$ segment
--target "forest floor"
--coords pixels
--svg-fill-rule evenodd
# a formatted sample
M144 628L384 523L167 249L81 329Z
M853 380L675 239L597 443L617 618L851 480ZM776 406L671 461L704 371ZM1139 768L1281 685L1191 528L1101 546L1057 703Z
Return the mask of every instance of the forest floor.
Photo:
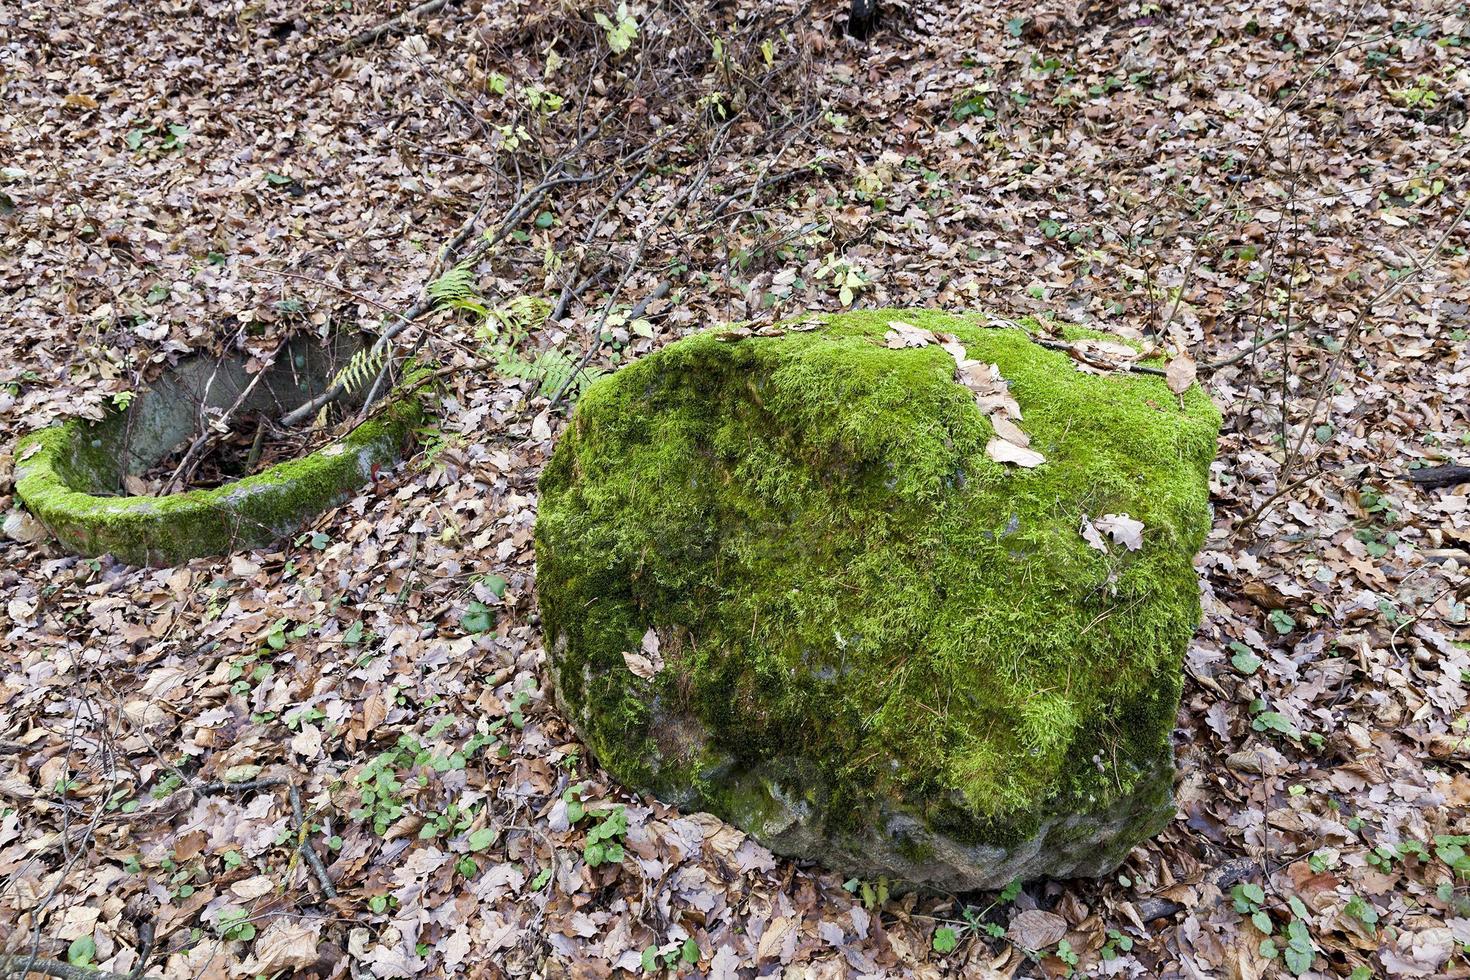
M670 969L689 977L812 976L1470 977L1470 750L1467 488L1417 488L1406 473L1470 456L1470 225L1466 225L1470 16L1462 4L1325 2L889 3L868 42L842 37L846 9L778 0L665 6L463 0L350 52L332 47L405 8L404 2L13 0L0 6L0 494L8 534L0 549L0 947L128 974L148 948L147 974L172 977L484 975L593 977ZM547 385L585 352L603 370L703 326L849 306L977 308L1059 316L1192 352L1226 421L1212 482L1217 522L1199 559L1205 619L1191 648L1177 735L1179 819L1108 880L1043 882L997 895L887 896L769 852L720 820L627 795L588 759L549 698L534 596L535 481L566 415ZM449 366L438 429L417 456L280 548L157 570L68 556L13 511L13 439L68 413L95 415L186 351L242 347L263 361L287 332L383 320L450 264L438 254L472 214L492 228L530 200L474 270L475 292L493 306L590 280L560 321L517 336L513 309L492 337L471 312L438 308L408 333ZM625 861L589 868L571 797L591 812L626 806ZM1029 950L1014 918L1032 910L1061 919L1065 941ZM295 846L303 828L336 892L330 898ZM485 350L512 351L507 372L485 369ZM599 176L526 194L555 174Z

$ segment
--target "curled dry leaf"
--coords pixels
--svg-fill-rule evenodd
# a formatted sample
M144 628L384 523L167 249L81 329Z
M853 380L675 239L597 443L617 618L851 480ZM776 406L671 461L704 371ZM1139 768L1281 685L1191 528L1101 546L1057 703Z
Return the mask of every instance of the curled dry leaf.
M986 447L986 454L992 460L999 463L1010 463L1027 468L1034 468L1045 462L1045 457L1040 453L1027 447L1020 446L999 437L990 439Z
M268 975L280 972L301 970L317 962L319 935L323 924L321 920L305 923L279 917L265 927L255 942L252 961L247 964L247 973Z
M625 651L623 655L627 667L638 677L649 680L656 676L664 667L664 662L660 652L660 642L655 630L649 627L641 640L641 652L637 653Z
M995 431L996 436L1019 447L1029 447L1030 443L1029 436L1005 414L1001 412L997 412L991 415L990 420Z
M1080 533L1084 540L1089 546L1102 553L1106 554L1109 550L1106 540L1093 522L1084 514L1081 520Z
M22 511L16 510L7 515L3 523L3 533L7 538L25 544L35 544L44 540L48 533L43 525L29 514Z
M1142 356L1142 352L1130 345L1114 341L1085 338L1070 342L1066 352L1072 357L1078 370L1088 373L1102 374L1118 370L1125 370Z
M890 349L897 349L928 346L937 342L936 336L933 332L902 321L894 320L887 323L891 330L885 335L885 344Z
M1030 468L1045 462L1045 456L1029 448L1030 438L1016 423L1022 416L1019 404L1010 393L998 366L969 358L966 349L956 336L941 333L934 336L955 361L956 379L973 393L978 407L989 418L996 435L987 446L987 455L996 462L1011 463Z

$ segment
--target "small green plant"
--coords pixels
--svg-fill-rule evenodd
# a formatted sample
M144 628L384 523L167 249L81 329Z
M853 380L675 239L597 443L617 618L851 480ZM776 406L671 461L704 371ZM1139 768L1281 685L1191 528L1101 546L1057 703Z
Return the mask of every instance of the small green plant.
M1274 928L1270 915L1262 907L1265 900L1264 890L1259 885L1252 883L1241 883L1232 887L1230 894L1234 908L1239 913L1248 917L1257 930L1266 936L1272 935Z
M333 379L332 386L341 385L349 394L363 389L378 375L389 356L389 348L387 344L380 348L375 344L360 349L353 353L346 364Z
M92 966L96 955L96 946L93 936L89 933L81 936L71 942L67 951L67 962L71 965L84 968Z
M951 108L951 114L954 119L961 122L972 117L978 116L987 119L994 119L997 113L991 102L991 89L987 86L972 87L965 90Z
M449 269L428 284L427 290L428 296L439 306L470 311L482 317L489 316L489 310L484 304L484 298L480 295L475 280L473 268L467 264L460 264Z
M593 812L588 815L597 822L588 831L584 848L583 857L589 867L597 867L604 864L620 864L624 856L623 840L628 830L626 807L619 805L607 810Z
M528 104L534 111L548 115L553 114L561 109L565 103L563 97L547 89L537 86L529 86L523 91ZM548 227L549 223L540 227Z
M1111 928L1107 933L1107 940L1100 952L1101 958L1105 961L1116 959L1120 952L1125 954L1131 952L1134 942L1133 938Z
M982 933L996 940L1005 935L1005 927L998 923L985 921L985 917L994 909L1014 901L1021 891L1022 886L1020 880L1014 880L999 893L996 900L982 909L977 906L963 905L960 910L961 920L949 922L935 929L931 942L936 952L949 952L954 950L963 936L969 933ZM856 878L843 885L852 892L859 883ZM882 880L883 900L887 897L886 880Z
M161 127L156 124L130 129L125 138L125 142L129 150L139 152L148 149L157 152L169 152L180 148L188 139L190 132L186 125L174 123Z
M418 835L421 840L439 836L455 835L467 829L473 821L475 815L474 808L460 809L457 804L451 803L444 810L428 816Z
M1413 86L1390 90L1391 97L1406 108L1419 110L1425 112L1433 110L1438 104L1442 96L1434 86L1434 80L1431 76L1420 75Z
M352 819L371 822L374 832L380 836L384 835L389 827L403 815L406 804L402 797L403 784L399 777L399 769L413 763L421 750L418 741L409 735L403 734L395 747L376 756L356 777L361 805L348 813Z
M1268 912L1262 908L1266 895L1261 887L1252 883L1234 885L1230 892L1235 911L1249 916L1252 923L1264 936L1260 943L1259 952L1264 959L1275 959L1279 954L1288 972L1295 976L1302 976L1310 970L1317 953L1306 924L1309 912L1299 898L1293 896L1287 901L1292 915L1280 937L1275 936L1274 924ZM1277 938L1283 940L1278 946Z
M837 290L839 301L845 306L851 306L858 294L870 287L871 281L861 268L844 258L833 256L816 271L817 278L830 278L831 288Z
M675 971L685 966L691 966L698 963L701 955L698 945L691 936L664 952L660 952L660 947L652 945L644 949L641 956L641 966L644 973L653 973L661 969Z
M472 600L466 607L465 612L461 615L460 624L466 633L471 634L486 633L493 629L495 621L493 612L489 606L478 600Z
M1231 662L1237 671L1246 676L1250 676L1256 673L1262 662L1250 647L1239 641L1234 641L1229 645L1232 652Z
M248 941L254 938L256 934L256 927L249 920L249 911L243 908L233 907L227 907L220 911L216 920L216 930L222 939L229 941Z
M866 882L856 878L851 879L844 883L844 888L851 893L858 895L865 909L872 910L887 902L889 895L889 883L886 877L880 877L876 883Z
M629 50L638 34L638 25L625 3L620 3L613 17L598 11L594 16L596 23L604 30L610 49L616 54L622 54Z
M1255 712L1251 726L1253 730L1261 732L1273 732L1291 738L1298 738L1301 734L1294 724L1284 715L1279 712L1264 710L1263 703L1261 709Z
M1379 919L1379 914L1376 908L1361 896L1355 895L1345 904L1344 911L1360 921L1371 935L1376 934L1376 930Z
M1067 967L1064 975L1070 977L1073 973L1080 960L1079 954L1072 948L1068 940L1062 938L1057 945L1056 956Z

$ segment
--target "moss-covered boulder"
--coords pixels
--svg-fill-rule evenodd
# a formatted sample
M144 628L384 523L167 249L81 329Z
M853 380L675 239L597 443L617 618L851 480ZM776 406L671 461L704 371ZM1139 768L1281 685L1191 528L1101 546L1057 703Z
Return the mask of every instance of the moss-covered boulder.
M155 496L127 495L124 477L142 473L194 436L202 405L219 412L239 402L240 410L278 414L310 400L327 386L343 350L324 350L312 340L293 341L254 387L241 357L222 361L199 357L183 361L156 384L99 422L72 419L25 436L16 444L15 488L20 501L69 551L88 556L109 553L132 565L175 565L195 558L262 546L292 534L323 511L346 500L370 479L373 469L393 464L424 417L423 390L400 396L338 440L317 451L217 487ZM344 341L346 354L358 347Z
M956 890L1000 886L1015 878L1104 874L1173 817L1171 733L1181 691L1181 658L1200 614L1193 558L1210 525L1206 472L1215 454L1219 414L1198 387L1176 397L1158 376L1080 372L1066 354L1035 345L1023 330L990 328L988 320L920 311L876 311L827 317L823 326L766 337L710 331L679 341L595 384L584 396L542 479L536 535L540 600L557 699L601 764L628 787L724 817L781 853L814 859L846 875L894 878ZM986 451L998 428L956 374L957 340L974 361L999 367L1041 464L1029 469L993 461ZM892 344L893 322L952 335L949 346Z

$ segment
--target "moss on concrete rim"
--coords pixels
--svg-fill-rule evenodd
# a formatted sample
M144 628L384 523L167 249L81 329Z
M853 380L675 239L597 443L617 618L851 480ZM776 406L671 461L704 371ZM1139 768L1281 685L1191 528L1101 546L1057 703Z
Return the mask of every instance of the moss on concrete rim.
M215 488L186 491L161 497L101 495L116 464L100 435L103 424L72 419L21 438L16 447L15 489L21 503L70 550L90 557L109 553L130 564L162 566L263 546L292 534L321 512L348 499L370 479L374 466L385 467L401 458L402 449L425 416L423 389L395 398L380 413L320 450Z
M708 331L677 342L591 387L542 477L537 526L538 588L558 698L603 766L627 785L717 813L756 833L799 812L829 842L851 841L896 814L942 839L998 848L1070 831L1057 816L1103 812L1121 828L1115 861L1168 818L1171 731L1180 693L1182 655L1200 615L1192 558L1209 528L1208 477L1221 416L1197 386L1178 399L1158 378L1132 374L1086 375L1018 330L991 328L981 319L910 309L830 315L821 330L727 343ZM888 350L881 342L892 318L957 335L973 358L997 364L1025 412L1024 427L1048 462L1034 471L1002 466L984 456L991 425L953 375L953 360L937 347ZM1127 512L1146 526L1144 549L1100 554L1081 539L1080 517ZM631 676L622 658L653 626L668 666L650 682ZM1094 867L1083 835L1073 866Z

